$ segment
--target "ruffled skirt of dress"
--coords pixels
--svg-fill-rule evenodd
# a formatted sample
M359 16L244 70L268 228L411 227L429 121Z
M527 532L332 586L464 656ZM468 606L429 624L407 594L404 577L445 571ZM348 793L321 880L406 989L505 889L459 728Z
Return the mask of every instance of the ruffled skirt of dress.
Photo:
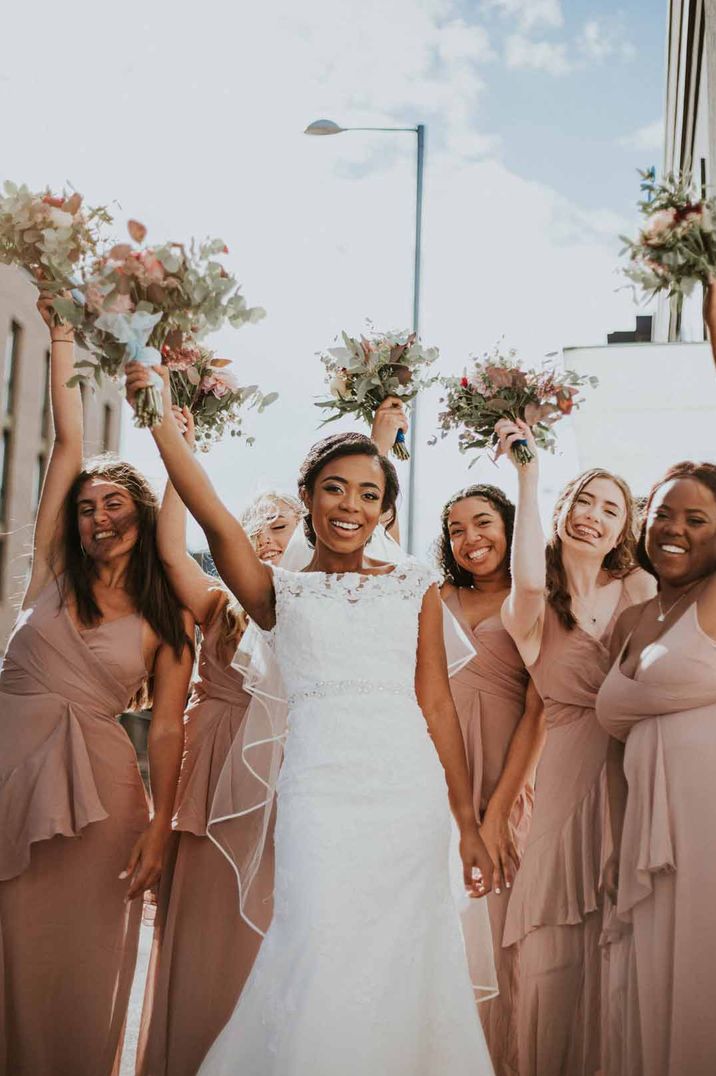
M602 897L600 890L603 830L606 795L604 765L607 738L591 712L573 722L551 728L537 772L535 808L528 842L509 903L503 945L519 943L520 981L517 1025L520 1076L592 1076L600 1071L600 1038Z
M231 864L206 834L207 816L222 767L245 713L245 706L236 705L236 692L232 701L208 698L195 704L187 714L187 746L183 766L172 847L160 886L154 938L138 1047L137 1076L195 1076L206 1053L232 1013L259 950L262 938L240 915L237 880ZM271 843L259 870L268 876L257 879L260 887L270 889L273 864Z
M133 747L122 728L112 720L89 717L57 696L43 696L41 708L32 696L0 696L8 735L14 722L24 730L21 760L7 769L0 792L2 842L0 904L0 1072L20 1076L109 1076L117 1072L136 953L141 915L141 901L125 904L127 882L117 878L126 866L132 846L148 822L147 804Z

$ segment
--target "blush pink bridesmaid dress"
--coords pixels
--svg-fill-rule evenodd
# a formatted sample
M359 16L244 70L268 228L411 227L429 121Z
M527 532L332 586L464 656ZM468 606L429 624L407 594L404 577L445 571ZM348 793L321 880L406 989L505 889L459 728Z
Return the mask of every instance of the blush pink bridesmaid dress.
M233 740L242 723L250 698L243 689L243 675L221 656L222 603L206 631L199 653L199 678L185 716L185 749L178 789L174 822L175 834L171 862L160 887L154 945L150 965L138 1049L137 1076L194 1076L209 1048L232 1013L263 939L240 916L237 880L231 865L207 835L207 821L219 776ZM271 891L273 862L269 840L257 885ZM263 927L268 928L270 906Z
M20 614L9 643L0 674L0 1070L8 1076L110 1076L117 1073L137 948L142 900L125 903L128 881L119 879L135 842L148 823L148 806L133 747L117 719L146 677L142 651L142 620L136 613L80 632L59 600L58 586L54 581L41 592L34 607Z
M525 851L509 904L503 941L505 945L520 944L520 992L518 1006L518 1042L521 1076L595 1076L600 1070L601 955L599 945L602 921L601 873L606 802L605 765L608 737L594 715L597 694L609 668L609 641L620 611L634 603L630 578L626 578L614 613L602 637L597 640L577 625L571 632L562 625L551 605L546 606L540 655L529 671L544 702L548 734L536 775L535 805Z
M696 600L657 641L643 650L633 677L623 674L621 659L613 666L600 691L597 706L598 721L609 734L626 742L624 766L629 788L621 848L617 915L633 927L634 972L628 981L627 1011L639 1013L639 1031L626 1039L625 1073L651 1076L711 1076L716 1072L716 862L713 851L716 810L713 791L716 778L716 644L700 627Z
M478 819L483 814L501 776L511 738L524 712L525 698L529 677L515 644L503 626L499 614L487 618L472 629L465 618L457 590L448 589L443 599L475 646L476 654L467 665L452 676L450 684L464 739L473 791L475 809ZM507 889L500 894L492 892L487 897L499 991L497 998L482 1002L478 1009L492 1060L497 1076L518 1076L517 1037L516 1015L519 984L519 944L503 947L504 925L511 894ZM533 800L533 786L527 785L519 796L510 816L517 851L522 855L529 829Z

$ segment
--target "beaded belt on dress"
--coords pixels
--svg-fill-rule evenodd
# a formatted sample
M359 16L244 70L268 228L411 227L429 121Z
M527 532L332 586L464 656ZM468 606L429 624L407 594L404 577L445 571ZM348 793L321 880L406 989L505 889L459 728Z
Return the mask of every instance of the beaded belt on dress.
M343 695L362 695L385 694L402 695L415 701L415 693L412 686L386 682L362 680L353 680L332 681L328 680L317 681L312 688L290 694L287 701L290 707L294 707L300 702L312 699Z

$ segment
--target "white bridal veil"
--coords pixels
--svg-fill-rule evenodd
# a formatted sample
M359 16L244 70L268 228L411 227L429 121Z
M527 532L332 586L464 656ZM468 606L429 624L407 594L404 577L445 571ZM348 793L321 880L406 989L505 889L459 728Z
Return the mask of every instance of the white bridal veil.
M275 813L275 791L283 755L283 745L287 729L288 706L280 672L272 650L271 635L251 622L243 637L232 663L244 676L244 689L252 696L245 717L221 771L209 815L207 834L231 864L237 879L241 916L260 935L265 935L273 913L273 828ZM462 871L455 838L451 852L451 878L463 921L472 980L478 1000L484 1000L498 993L486 901L465 898ZM444 635L450 676L468 664L475 650L450 612L443 604ZM280 563L283 569L300 571L308 565L314 552L299 524ZM374 560L397 564L408 556L381 526L377 528L366 550Z

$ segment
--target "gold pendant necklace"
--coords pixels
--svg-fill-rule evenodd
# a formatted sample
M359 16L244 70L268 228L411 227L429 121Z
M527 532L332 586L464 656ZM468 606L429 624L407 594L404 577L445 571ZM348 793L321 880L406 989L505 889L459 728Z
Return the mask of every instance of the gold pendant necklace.
M678 597L676 599L667 610L664 610L661 599L661 595L657 593L657 602L659 613L657 616L657 621L661 623L673 610L691 591L700 581L698 579L690 586Z

